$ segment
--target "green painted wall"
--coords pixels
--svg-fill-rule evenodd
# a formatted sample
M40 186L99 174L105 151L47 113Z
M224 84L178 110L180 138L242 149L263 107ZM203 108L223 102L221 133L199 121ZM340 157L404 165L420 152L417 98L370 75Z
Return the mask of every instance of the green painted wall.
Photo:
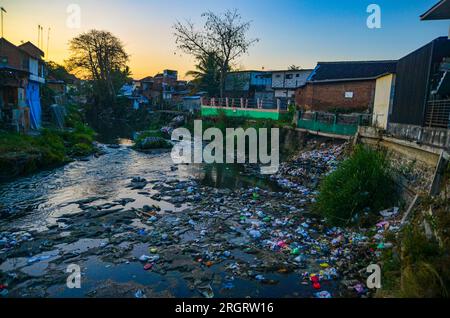
M224 112L227 117L236 117L254 119L265 119L280 120L284 120L289 119L289 114L285 112L280 113L273 111L268 111L252 109L248 109L236 108L237 109L229 108L220 108L222 109L201 106L202 117L216 117L221 113L219 112Z
M298 128L308 129L308 130L321 132L340 135L349 135L347 136L355 135L358 129L358 125L329 124L313 120L306 120L300 119L298 122Z

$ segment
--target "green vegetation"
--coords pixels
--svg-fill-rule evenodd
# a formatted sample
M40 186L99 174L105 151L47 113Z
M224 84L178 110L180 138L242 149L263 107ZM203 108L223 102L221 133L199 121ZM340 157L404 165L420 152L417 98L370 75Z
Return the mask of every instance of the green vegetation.
M320 188L320 193L315 208L318 213L327 218L330 223L336 225L345 225L359 223L359 225L372 225L381 210L391 207L396 202L395 185L389 162L387 159L386 153L374 150L361 146L357 146L349 158L340 164L336 171L327 176L322 182Z
M171 148L172 144L168 140L164 139L163 133L158 130L153 131L147 131L140 133L138 137L136 138L135 143L134 149L139 150L165 149Z
M450 215L448 199L436 199L422 198L423 203L418 207L412 220L401 232L397 239L397 247L392 251L385 251L382 257L383 278L383 288L376 296L383 297L430 298L449 297L450 287L450 236L448 230L450 223ZM432 237L427 236L423 226L425 221L429 224L432 231ZM434 214L428 214L431 207Z
M79 157L86 156L94 152L94 148L92 144L94 137L94 131L85 125L78 123L75 128L68 131L60 131L48 129L43 129L39 136L32 136L15 133L0 132L0 179L4 179L16 177L40 170L58 166L70 161L74 157Z

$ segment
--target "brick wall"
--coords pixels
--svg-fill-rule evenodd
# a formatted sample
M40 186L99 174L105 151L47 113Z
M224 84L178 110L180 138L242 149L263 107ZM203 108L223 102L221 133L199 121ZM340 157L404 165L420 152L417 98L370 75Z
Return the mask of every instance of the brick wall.
M296 102L298 106L307 110L320 111L329 111L335 109L340 109L364 111L369 108L373 108L375 92L375 81L371 80L372 81L365 81L345 82L314 84L310 83L296 91ZM353 93L353 98L346 98L346 92Z
M11 43L2 39L0 41L1 48L0 57L6 57L8 61L8 65L18 69L24 69L25 65L27 69L28 67L28 56L17 47ZM26 59L26 64L24 64L24 59Z

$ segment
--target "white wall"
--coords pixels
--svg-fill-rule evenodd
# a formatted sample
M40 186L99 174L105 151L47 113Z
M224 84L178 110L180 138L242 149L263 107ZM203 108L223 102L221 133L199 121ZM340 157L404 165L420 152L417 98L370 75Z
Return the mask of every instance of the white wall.
M375 96L373 114L373 125L381 129L387 129L388 122L390 110L392 106L395 78L395 74L391 74L378 78L376 82Z
M272 88L290 88L294 89L305 84L307 79L312 71L305 71L299 70L297 71L291 71L273 72L272 77Z

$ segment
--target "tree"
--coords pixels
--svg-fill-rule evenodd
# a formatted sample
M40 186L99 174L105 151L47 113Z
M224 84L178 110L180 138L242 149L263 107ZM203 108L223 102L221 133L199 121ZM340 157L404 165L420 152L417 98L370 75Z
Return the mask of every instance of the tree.
M187 72L185 76L189 76L193 77L192 83L193 83L197 91L206 91L209 96L217 96L220 92L220 66L217 62L217 59L210 55L198 57L198 64L195 66L196 70Z
M214 59L219 67L219 71L220 95L223 96L226 75L235 61L244 54L248 52L249 48L259 39L247 39L247 33L250 28L251 22L243 22L241 17L237 10L228 11L221 15L217 15L210 11L201 15L207 19L202 30L196 30L192 22L188 21L184 24L178 21L173 27L177 45L179 49L201 61L201 57L209 57Z
M126 81L130 73L127 63L129 59L128 55L125 51L122 42L108 31L93 30L81 34L70 41L70 48L71 54L70 58L66 61L69 71L73 71L85 78L92 81L94 90L95 98L101 103L114 102L118 90Z
M57 80L72 81L73 81L74 77L74 76L70 74L64 66L52 61L48 61L50 62L47 62L47 66L48 76L53 78Z

